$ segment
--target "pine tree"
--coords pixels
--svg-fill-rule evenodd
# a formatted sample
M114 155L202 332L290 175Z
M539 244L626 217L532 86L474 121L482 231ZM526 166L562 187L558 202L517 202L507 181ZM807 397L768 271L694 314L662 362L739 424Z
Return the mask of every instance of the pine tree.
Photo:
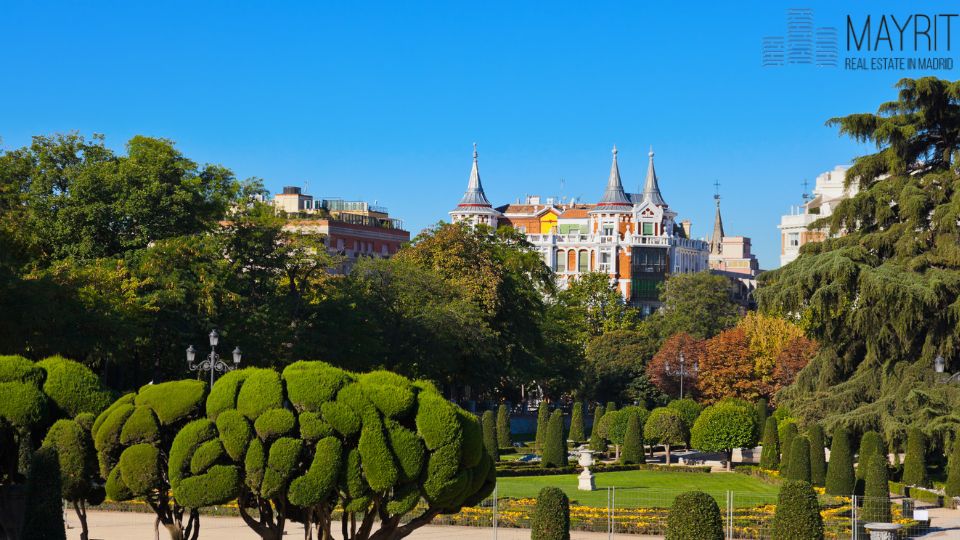
M605 410L604 405L598 405L594 410L593 422L591 427L590 448L595 452L605 452L607 449L607 442L599 433L599 429L600 421L604 414Z
M781 442L781 447L780 470L781 476L789 477L790 454L792 449L792 445L793 439L798 435L798 429L795 423L791 422L784 428L783 436Z
M887 463L886 459L875 453L869 455L868 461L865 465L865 486L863 504L861 516L863 522L891 522Z
M567 465L567 457L566 438L564 432L564 421L562 411L556 410L551 414L544 439L544 448L541 462L543 467L563 467Z
M777 432L777 424L776 419L772 417L768 417L765 422L762 444L760 467L764 469L771 470L779 469L780 461L780 451L779 438Z
M827 493L836 496L853 496L856 483L849 433L845 428L840 427L834 430L830 459L827 469L825 485Z
M582 402L578 402L574 404L572 412L569 438L575 442L581 442L585 440L584 431L583 408Z
M497 416L497 436L498 444L502 447L511 447L512 445L510 426L510 416L508 408L505 404L501 404L498 409Z
M542 454L543 450L544 439L546 436L547 427L550 417L549 407L546 401L542 401L538 409L537 426L535 440L536 450Z
M637 464L645 462L644 444L642 430L640 424L640 417L636 414L630 414L627 424L626 431L624 437L624 442L620 457L620 464Z
M483 413L481 420L482 431L484 448L490 456L494 462L499 461L499 448L496 429L495 417L492 411L488 410Z
M813 424L808 430L808 434L810 454L810 460L811 482L814 486L823 487L825 483L826 469L826 464L824 450L825 446L823 428L818 424Z
M791 449L789 455L789 465L787 473L787 480L810 482L811 473L809 441L806 436L798 435L791 441Z
M944 489L946 496L951 497L955 497L960 496L960 440L954 440L951 455L948 463L947 480Z
M904 484L923 487L929 487L930 483L926 467L926 450L927 442L926 437L923 432L916 428L912 428L909 432L903 471L902 481Z

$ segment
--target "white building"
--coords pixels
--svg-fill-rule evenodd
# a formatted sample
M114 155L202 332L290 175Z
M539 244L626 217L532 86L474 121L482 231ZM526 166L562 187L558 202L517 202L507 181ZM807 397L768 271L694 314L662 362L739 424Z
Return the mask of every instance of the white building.
M789 214L781 216L781 220L778 226L781 236L781 250L780 265L785 265L797 258L801 246L809 242L818 242L826 238L828 231L824 229L809 229L810 225L817 220L831 215L841 201L857 194L857 189L853 184L848 188L844 186L846 174L848 168L844 166L837 166L832 170L821 174L817 177L812 198L804 204L791 208Z

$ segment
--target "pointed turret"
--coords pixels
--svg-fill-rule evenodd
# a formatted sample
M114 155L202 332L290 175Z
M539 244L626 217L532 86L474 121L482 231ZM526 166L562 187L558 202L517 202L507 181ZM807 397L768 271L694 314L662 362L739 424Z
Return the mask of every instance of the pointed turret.
M627 210L631 208L632 204L625 192L621 180L617 160L617 150L615 145L612 150L613 158L611 168L605 192L595 208L595 210L601 210L605 211L616 210Z
M645 185L642 194L642 201L647 201L659 206L668 206L663 200L658 183L654 165L654 153L651 145L649 153L649 161Z
M483 189L478 170L478 159L477 144L474 142L473 162L467 188L457 207L491 207L492 205L486 197Z
M720 209L720 199L719 195L715 195L716 207L714 227L712 236L710 242L710 255L720 255L722 251L722 241L724 234L722 219Z

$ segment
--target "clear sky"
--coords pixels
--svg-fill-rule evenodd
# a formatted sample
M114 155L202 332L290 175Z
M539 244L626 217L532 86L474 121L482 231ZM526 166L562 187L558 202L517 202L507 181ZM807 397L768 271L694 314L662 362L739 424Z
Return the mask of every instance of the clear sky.
M865 150L823 125L830 116L869 111L895 95L892 86L900 77L924 75L915 71L858 72L808 66L761 67L761 38L785 33L787 7L814 7L817 24L837 26L844 56L846 14L960 12L952 3L835 2L449 2L436 4L397 2L6 2L0 18L0 50L4 50L4 80L0 88L0 135L5 149L26 145L32 135L71 131L106 134L108 145L119 149L136 133L169 138L191 159L228 165L239 177L262 176L271 191L308 182L311 195L379 201L414 232L447 216L467 185L473 141L479 144L481 177L495 206L528 194L577 196L593 202L601 195L609 169L611 146L617 144L622 175L628 190L642 183L648 147L653 144L664 197L681 218L692 218L694 236L708 236L713 220L713 181L720 180L726 234L751 236L764 269L779 265L778 217L800 201L802 183ZM939 74L954 79L959 67Z

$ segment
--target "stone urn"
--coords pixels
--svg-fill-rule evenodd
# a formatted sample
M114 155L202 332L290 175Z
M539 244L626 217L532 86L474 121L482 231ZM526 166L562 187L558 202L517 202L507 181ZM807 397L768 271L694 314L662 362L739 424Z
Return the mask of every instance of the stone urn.
M584 468L578 478L579 480L578 490L588 491L592 491L596 489L594 475L589 469L590 466L594 464L593 456L593 451L589 450L580 450L578 457L578 464Z
M900 524L888 523L878 523L868 523L864 525L865 530L869 533L871 540L898 540L898 530L902 527Z

